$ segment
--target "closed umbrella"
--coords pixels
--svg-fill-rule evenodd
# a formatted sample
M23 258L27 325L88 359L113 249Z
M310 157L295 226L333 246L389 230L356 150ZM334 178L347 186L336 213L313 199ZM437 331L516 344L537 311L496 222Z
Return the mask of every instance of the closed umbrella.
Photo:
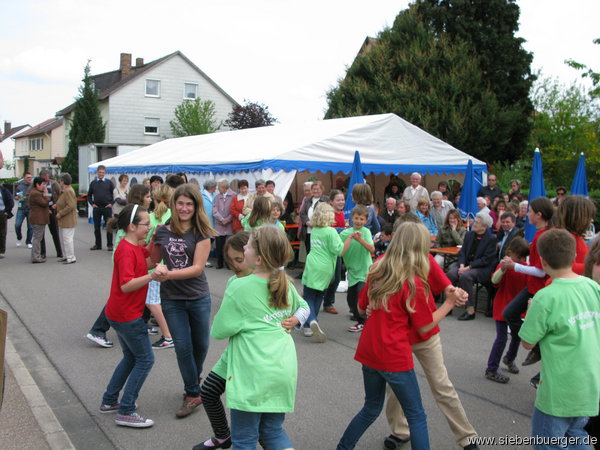
M344 208L344 215L347 220L350 218L351 212L355 205L355 204L352 200L352 195L351 197L352 190L355 184L364 184L364 179L360 157L359 151L355 151L353 164L352 167L350 179L348 187L348 191Z
M479 189L474 176L472 160L469 160L465 174L463 185L461 190L459 203L457 207L463 219L474 218L479 211L477 203L477 193Z
M586 170L586 166L585 162L584 153L582 152L580 156L574 179L573 180L570 191L570 195L581 195L589 198Z
M528 200L530 204L533 199L540 197L545 197L546 195L541 155L539 148L535 148L533 164ZM530 224L528 218L526 219L525 237L530 243L533 239L536 232L536 227Z

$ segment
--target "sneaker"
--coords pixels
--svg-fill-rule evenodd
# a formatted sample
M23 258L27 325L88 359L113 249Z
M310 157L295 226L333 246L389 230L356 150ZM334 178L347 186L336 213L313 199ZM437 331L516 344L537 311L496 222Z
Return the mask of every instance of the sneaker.
M151 335L155 335L158 334L158 330L157 329L153 327L149 327L148 329L147 327L147 333Z
M22 241L21 240L17 240L16 243L16 247L20 247L22 245Z
M108 405L106 404L101 404L99 409L100 413L110 413L115 412L119 409L120 405L119 401L116 403Z
M506 384L510 379L509 377L497 371L486 371L485 374L485 378L492 381L499 383Z
M391 450L395 450L399 449L402 445L410 441L409 440L409 439L404 440L397 437L391 434L392 435L390 435L384 439L384 448L387 449Z
M212 263L211 263L207 261L205 264L205 267L210 268L214 267L213 266Z
M313 332L310 328L303 328L303 333L305 337L312 337L314 333Z
M363 330L364 326L363 324L358 323L351 327L349 327L347 331L352 332L360 332Z
M174 347L174 343L172 339L166 339L163 335L159 340L152 344L152 347L157 349L162 348L170 348Z
M318 323L316 320L314 320L310 322L310 329L312 330L314 338L318 343L322 343L326 342L327 338L326 334L323 332Z
M113 342L109 341L105 337L94 335L90 333L88 333L85 337L95 343L102 347L106 348L110 348L113 347Z
M195 397L185 396L181 407L176 413L176 417L181 418L185 417L189 415L193 412L195 408L202 404L201 397Z
M137 413L127 415L125 414L117 414L115 418L115 422L117 425L136 428L146 428L150 427L154 425L154 421L150 419L144 418Z
M62 263L65 264L71 264L76 263L76 259L74 258L72 259L67 259Z
M63 257L57 257L57 262L64 262L68 259L67 258Z
M103 249L99 246L95 245L90 248L91 251L99 250Z
M508 361L505 355L502 360L503 364L507 367L507 371L514 374L518 374L519 373L519 369L517 366L514 362L514 360L512 361Z
M32 244L27 244L27 248L30 249L32 249Z

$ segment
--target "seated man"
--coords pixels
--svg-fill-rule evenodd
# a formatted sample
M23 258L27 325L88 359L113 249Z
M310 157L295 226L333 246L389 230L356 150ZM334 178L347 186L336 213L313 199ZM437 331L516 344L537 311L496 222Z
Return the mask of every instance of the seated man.
M459 266L450 270L447 275L451 282L464 290L468 293L469 299L466 305L466 310L457 320L473 320L475 317L474 297L475 295L474 284L479 283L490 282L491 274L497 263L496 248L497 241L495 236L488 231L492 224L492 219L488 214L480 212L476 216L472 227L472 231L468 232L465 236L463 245L458 256L458 260Z

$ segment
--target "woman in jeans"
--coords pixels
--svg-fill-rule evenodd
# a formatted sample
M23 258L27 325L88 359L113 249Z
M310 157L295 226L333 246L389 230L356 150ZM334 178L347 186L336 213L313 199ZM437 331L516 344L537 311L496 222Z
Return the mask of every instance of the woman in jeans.
M199 382L209 343L211 298L204 269L210 250L210 237L216 234L205 212L202 199L197 189L192 184L185 184L178 187L174 192L171 203L172 215L166 225L158 228L153 239L152 258L155 262L162 260L169 270L165 276L161 277L161 293L162 309L173 338L179 368L184 384L185 393L182 405L176 413L179 418L188 416L201 403Z

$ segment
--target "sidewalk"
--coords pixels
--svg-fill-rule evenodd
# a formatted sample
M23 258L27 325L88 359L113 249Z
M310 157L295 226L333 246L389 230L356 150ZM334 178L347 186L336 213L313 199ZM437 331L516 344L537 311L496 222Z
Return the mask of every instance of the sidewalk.
M0 440L3 450L20 450L25 448L39 450L54 450L73 449L74 447L50 408L35 382L8 338L7 342L5 362L6 374L3 406L0 412Z

